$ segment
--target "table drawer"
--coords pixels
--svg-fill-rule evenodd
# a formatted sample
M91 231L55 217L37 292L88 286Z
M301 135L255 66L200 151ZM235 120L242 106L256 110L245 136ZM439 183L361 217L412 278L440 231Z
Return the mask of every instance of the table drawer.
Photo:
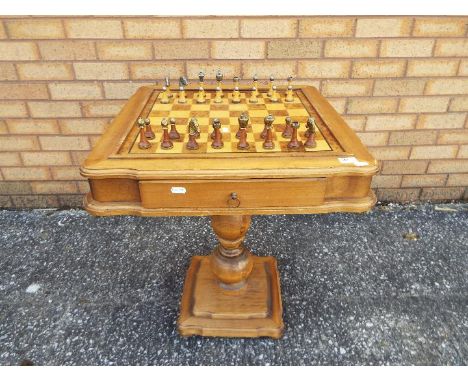
M297 207L318 205L323 202L325 191L325 178L309 178L307 179L273 179L243 180L183 181L140 181L140 190L142 206L146 208L250 208L275 207Z

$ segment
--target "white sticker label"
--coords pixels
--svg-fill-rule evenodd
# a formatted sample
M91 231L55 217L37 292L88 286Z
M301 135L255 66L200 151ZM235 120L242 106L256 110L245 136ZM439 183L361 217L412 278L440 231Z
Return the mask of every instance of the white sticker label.
M176 194L185 194L186 192L186 188L184 187L171 187L171 193Z
M368 162L364 161L359 161L357 158L353 157L345 157L343 158L338 158L339 162L345 164L354 164L354 165L359 167L368 165Z

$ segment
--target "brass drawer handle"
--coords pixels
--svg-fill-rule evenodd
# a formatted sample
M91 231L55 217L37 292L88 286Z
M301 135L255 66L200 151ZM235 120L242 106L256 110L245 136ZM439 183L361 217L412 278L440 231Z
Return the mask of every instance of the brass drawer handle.
M230 195L230 197L227 202L228 206L234 208L236 208L240 206L240 200L239 200L236 192L232 192Z

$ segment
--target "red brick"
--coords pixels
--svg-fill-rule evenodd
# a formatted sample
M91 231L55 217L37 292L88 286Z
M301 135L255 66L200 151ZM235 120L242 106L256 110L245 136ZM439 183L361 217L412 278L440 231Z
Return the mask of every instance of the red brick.
M405 188L414 187L431 187L444 186L448 175L442 174L440 175L404 175L402 182L401 187Z
M50 174L48 168L42 167L3 167L2 172L5 180L45 180L50 179Z
M64 165L71 164L71 158L68 152L58 151L60 152L22 152L21 155L23 162L25 166L45 166Z
M57 151L80 150L89 150L90 146L88 138L84 136L41 136L39 138L42 149L46 151Z
M33 119L11 119L7 121L10 133L15 134L35 135L38 134L44 135L45 134L55 134L59 132L58 125L55 120Z
M5 151L15 151L34 150L39 148L36 137L32 136L16 136L12 135L10 136L2 136L0 139L0 152Z
M468 160L458 159L452 159L450 160L434 160L430 163L428 168L427 173L466 173L468 170Z

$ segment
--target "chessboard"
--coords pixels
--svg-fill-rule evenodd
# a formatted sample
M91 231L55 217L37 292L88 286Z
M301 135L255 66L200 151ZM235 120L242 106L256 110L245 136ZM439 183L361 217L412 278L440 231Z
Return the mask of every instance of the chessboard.
M162 156L167 157L178 156L198 157L229 156L236 154L253 154L282 156L287 155L309 155L320 152L342 152L341 147L312 104L298 87L294 92L293 102L285 102L285 90L279 90L280 98L275 102L271 101L267 94L267 89L260 89L256 103L249 103L250 90L246 89L240 91L240 103L233 103L232 89L223 89L222 103L214 103L215 89L206 90L206 100L203 104L196 101L197 89L186 90L186 103L177 103L177 92L173 92L168 103L161 103L162 92L155 90L139 117L149 118L154 137L148 140L151 147L144 149L139 147L140 135L138 126L136 121L117 153L123 156ZM176 127L181 139L173 140L173 147L167 150L161 147L163 132L161 125L161 120L174 118L176 122ZM290 138L283 137L282 133L286 125L285 118L290 117L292 121L297 121L300 125L298 132L299 147L294 149L287 148ZM238 149L237 145L239 140L236 136L239 126L238 118L241 113L248 113L249 121L247 129L247 140L250 149ZM274 146L271 150L263 148L263 140L260 135L264 127L264 118L269 114L273 115L275 119L272 126L272 133ZM200 147L196 150L191 150L186 147L189 137L187 126L191 118L197 118L199 125L200 134L196 141ZM308 148L303 145L306 140L306 122L309 117L314 117L317 128L315 132L316 147ZM211 143L212 121L216 118L220 120L223 148L212 148Z

